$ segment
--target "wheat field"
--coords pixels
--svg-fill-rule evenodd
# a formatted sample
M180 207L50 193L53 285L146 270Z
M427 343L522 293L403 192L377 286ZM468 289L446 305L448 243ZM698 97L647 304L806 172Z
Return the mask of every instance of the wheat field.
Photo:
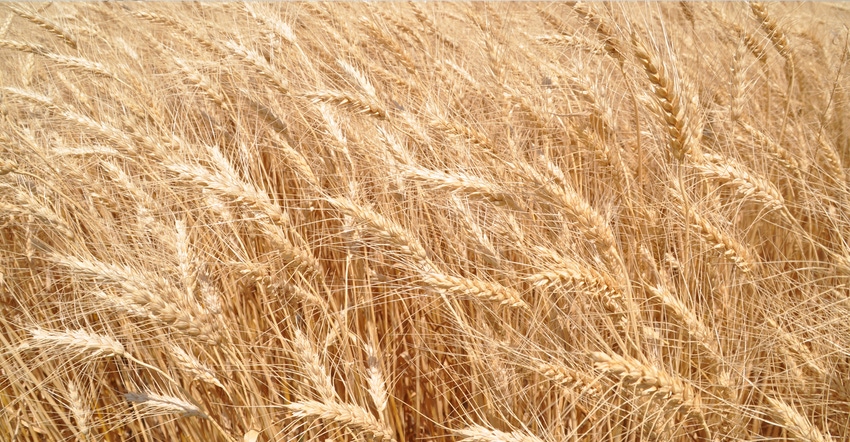
M0 441L505 441L850 441L850 69L847 65L850 7L842 4L780 3L203 3L60 2L0 4Z

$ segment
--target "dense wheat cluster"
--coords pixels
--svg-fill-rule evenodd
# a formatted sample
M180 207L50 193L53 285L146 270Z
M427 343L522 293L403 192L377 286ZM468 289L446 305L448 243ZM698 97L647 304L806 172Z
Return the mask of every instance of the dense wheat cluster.
M104 3L2 4L0 21L0 439L20 441L562 441L850 441L850 86L848 43L850 8L839 4L679 3L437 3Z

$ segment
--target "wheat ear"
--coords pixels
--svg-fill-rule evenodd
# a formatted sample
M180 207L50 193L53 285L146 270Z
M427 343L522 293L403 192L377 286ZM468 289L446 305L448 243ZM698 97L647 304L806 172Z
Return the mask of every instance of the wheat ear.
M372 116L380 120L386 120L388 117L388 113L383 106L373 99L368 99L356 96L345 92L330 90L321 90L303 94L303 97L314 103L325 103L332 104L340 108L348 110L356 114L363 114Z
M664 64L660 62L655 54L634 34L632 38L632 44L634 48L636 57L644 69L652 87L653 93L664 123L667 130L670 148L674 156L681 162L689 152L698 150L701 132L693 118L688 112L687 103L682 95L681 86L668 72Z
M388 399L387 388L384 380L383 371L381 367L380 360L374 346L365 343L364 348L367 354L368 392L373 402L377 409L379 416L383 416L388 404Z
M379 421L365 409L356 405L333 402L325 403L313 401L303 401L292 403L284 406L293 412L294 417L305 419L318 419L328 422L333 422L351 430L355 433L364 433L373 437L378 440L389 441L394 441L393 430Z
M429 261L426 251L419 241L412 233L408 232L401 226L386 218L380 214L370 209L358 205L347 199L341 198L329 198L328 202L338 210L344 214L349 216L363 223L376 236L387 241L405 254L411 257L418 263L423 263Z
M181 299L165 280L154 276L138 273L127 267L91 260L86 260L71 256L53 254L51 260L71 269L80 275L90 277L96 281L116 284L124 290L124 295L110 303L116 308L123 309L129 306L129 313L146 312L148 316L200 341L216 345L221 339L214 323L202 320L207 316L199 310L192 312L178 306L173 302L163 298L161 294L169 294L172 299ZM186 307L193 307L192 303Z
M701 321L697 315L664 286L660 285L655 287L651 286L647 287L653 298L657 299L664 307L667 313L682 325L686 329L688 333L707 353L713 357L719 356L717 341L709 328Z
M131 392L124 395L125 399L133 403L137 403L155 413L173 413L180 414L184 417L198 416L207 419L207 415L200 410L196 405L182 399L173 396L169 396L148 392Z
M603 43L606 53L622 65L625 60L622 48L622 44L614 32L615 26L611 21L595 13L587 4L581 2L577 2L572 5L573 10L589 25L589 27L595 30L598 37Z
M459 442L543 442L543 440L533 435L520 431L505 432L476 425L458 430L453 430L454 433L464 438Z
M170 345L172 355L182 369L191 374L197 380L217 386L223 390L227 390L215 375L213 371L194 356L175 344Z
M779 424L789 431L799 442L830 442L832 439L826 436L805 417L791 406L780 399L766 397L771 406L772 414L779 420Z
M680 379L654 367L645 365L631 357L595 352L590 354L595 362L594 367L610 375L621 382L626 386L634 386L639 394L649 396L659 401L666 407L688 414L698 411L699 398L695 394L692 388Z
M436 289L441 292L455 296L468 297L489 301L494 301L504 305L530 311L530 308L526 302L522 300L518 292L502 285L481 280L454 276L445 274L435 271L430 271L426 270L422 275L423 282L432 288Z
M467 196L480 199L495 206L505 206L513 210L522 210L520 205L510 193L501 189L496 185L483 179L460 172L446 173L414 166L402 165L401 167L405 174L405 177L435 189L461 193Z
M69 33L56 24L37 14L32 13L22 8L12 5L6 5L10 9L16 14L47 31L51 34L57 37L73 49L77 49L77 40Z
M98 334L83 330L50 331L39 328L29 329L32 338L20 345L22 349L48 348L69 351L78 354L86 354L90 357L109 357L114 356L125 357L129 356L124 347L118 340L106 335Z
M776 210L786 212L785 202L783 197L776 187L768 181L747 170L745 166L731 159L715 154L704 154L701 162L695 166L699 171L735 188L738 193L763 203L768 210Z
M337 401L338 397L332 379L327 373L324 365L321 361L313 345L301 330L295 329L293 344L295 355L310 384L315 390L323 402L330 403Z
M73 416L79 433L83 435L88 435L90 429L89 424L92 414L92 410L87 406L86 401L75 382L69 381L67 384L67 396L71 413Z

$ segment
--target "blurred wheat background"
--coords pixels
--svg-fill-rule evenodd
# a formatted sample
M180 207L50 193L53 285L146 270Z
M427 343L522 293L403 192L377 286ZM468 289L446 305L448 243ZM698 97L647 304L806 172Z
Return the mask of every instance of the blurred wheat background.
M467 441L850 441L850 304L850 69L847 65L850 7L841 4L679 3L56 3L0 4L0 439L19 441Z

